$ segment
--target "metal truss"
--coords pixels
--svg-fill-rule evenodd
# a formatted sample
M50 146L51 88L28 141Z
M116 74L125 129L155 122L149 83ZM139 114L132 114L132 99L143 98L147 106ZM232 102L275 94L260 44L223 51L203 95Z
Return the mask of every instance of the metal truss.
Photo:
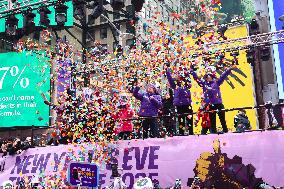
M232 39L227 40L214 43L207 43L202 46L210 51L212 50L216 51L226 51L228 52L236 50L242 50L247 49L252 47L267 46L275 44L284 43L284 30L279 31L254 35L242 38Z
M14 3L13 4L11 0L0 0L0 18L4 18L10 15L21 13L29 8L34 10L35 9L42 5L47 6L49 6L54 4L58 1L56 0L36 0L38 1L32 0L23 0L20 2L17 1Z

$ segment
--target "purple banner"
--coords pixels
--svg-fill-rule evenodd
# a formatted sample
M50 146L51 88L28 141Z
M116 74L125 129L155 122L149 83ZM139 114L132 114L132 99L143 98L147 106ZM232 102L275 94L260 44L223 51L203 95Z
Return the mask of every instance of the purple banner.
M146 140L124 141L118 143L113 154L117 155L118 167L123 169L123 180L130 189L139 178L147 177L158 180L163 188L173 186L177 178L181 179L183 187L195 177L199 177L203 186L207 186L211 184L226 186L229 188L247 187L253 189L260 183L265 182L272 186L284 186L284 152L283 148L284 144L284 131L266 131L264 132L250 132L242 134L233 133L222 135L190 136L186 137L178 137L163 139L152 139ZM84 162L88 162L88 151L94 149L94 145L86 144L87 145L46 147L30 149L17 156L9 157L1 160L1 165L0 184L8 180L15 182L24 176L40 175L48 179L57 179L56 174L60 177L66 177L66 172L68 165L71 161ZM111 177L111 168L107 166L101 165L100 170L100 180L101 188L110 185L113 180ZM74 153L83 155L78 158Z
M58 61L58 70L57 87L57 95L58 97L62 96L62 93L68 88L70 88L71 76L71 68L72 62L70 60L67 60L63 61Z

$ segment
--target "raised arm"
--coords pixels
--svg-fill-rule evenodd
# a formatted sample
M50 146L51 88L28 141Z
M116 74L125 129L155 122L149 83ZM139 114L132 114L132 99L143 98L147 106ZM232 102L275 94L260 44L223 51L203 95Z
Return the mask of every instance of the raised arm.
M185 87L188 89L192 88L191 87L191 83L190 72L187 70L185 70L185 78L184 83L185 81Z
M139 93L140 87L136 86L133 91L133 94L136 99L141 100L143 99L143 95Z
M173 78L172 77L171 73L170 68L167 68L166 71L167 78L171 88L174 89L176 88L176 85Z
M174 93L172 89L171 88L169 89L170 101L173 102L174 97Z
M199 78L198 77L195 71L191 71L191 74L196 82L197 82L200 87L203 87L204 86L204 82Z
M217 81L217 84L220 85L224 82L224 81L229 75L233 69L234 68L229 68L225 70Z

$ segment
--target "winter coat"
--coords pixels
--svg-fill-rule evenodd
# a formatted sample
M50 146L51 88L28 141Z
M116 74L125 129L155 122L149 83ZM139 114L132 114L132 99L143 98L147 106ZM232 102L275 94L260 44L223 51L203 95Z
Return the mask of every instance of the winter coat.
M141 94L139 93L140 87L135 87L133 91L133 94L135 98L141 101L140 111L139 111L138 115L142 117L150 117L157 116L158 114L158 110L162 107L162 103L161 96L156 93L152 94L146 92L146 93ZM154 98L150 99L151 95Z
M197 120L198 122L201 118L201 124L202 128L210 128L211 126L210 114L206 112L203 111L208 111L208 108L205 109L201 108L200 108L197 114Z
M174 79L173 79L169 68L166 71L167 78L171 88L174 89L174 97L173 104L176 106L184 106L191 105L192 100L191 99L191 91L190 93L191 83L190 78L188 73L185 74L185 78L187 78L183 81L184 83L184 85L183 85L179 82L178 82Z
M234 126L237 130L238 131L242 132L246 130L249 130L251 128L249 119L248 119L247 115L243 114L239 114L241 113L237 114L234 118Z
M203 79L199 79L196 73L192 71L192 75L194 79L195 79L199 86L203 88L204 100L205 103L208 104L222 104L222 99L220 90L220 86L232 71L232 68L228 68L220 77L220 78L214 81L208 82Z
M118 119L121 121L117 122L117 128L115 129L115 133L117 134L121 132L125 132L129 131L132 132L133 130L133 125L131 120L124 121L122 120L129 119L133 118L134 114L134 111L129 107L131 106L127 105L124 107L119 109L119 113L118 111L117 113L112 115L112 118L117 120Z
M175 110L174 110L175 108L173 104L173 90L171 89L169 89L170 97L169 99L163 98L162 101L163 106L162 109L162 114L164 115L168 115L173 114Z

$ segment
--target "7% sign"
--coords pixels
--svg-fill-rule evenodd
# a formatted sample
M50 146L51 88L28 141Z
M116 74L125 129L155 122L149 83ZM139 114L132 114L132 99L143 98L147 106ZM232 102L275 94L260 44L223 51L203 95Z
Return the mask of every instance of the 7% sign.
M22 76L25 71L26 67L25 65L21 72L20 74L19 72L19 67L17 66L14 66L10 67L1 67L0 70L0 74L2 70L4 73L0 79L0 90L3 89L3 85L6 77L8 73L9 72L10 72L9 75L13 77L17 77L14 83L13 82L13 87L14 89L19 82L20 87L24 89L28 87L30 83L29 82L29 78L24 77L23 79Z

